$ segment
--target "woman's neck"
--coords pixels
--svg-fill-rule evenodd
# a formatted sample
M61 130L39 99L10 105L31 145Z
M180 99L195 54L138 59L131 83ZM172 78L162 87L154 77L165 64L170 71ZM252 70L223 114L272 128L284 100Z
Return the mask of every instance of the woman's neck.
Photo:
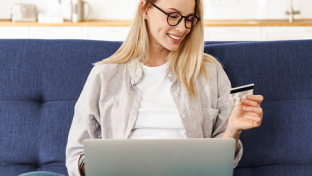
M170 51L159 44L153 44L155 45L150 45L149 55L149 59L147 63L144 65L151 67L156 67L164 64L168 61L166 59Z

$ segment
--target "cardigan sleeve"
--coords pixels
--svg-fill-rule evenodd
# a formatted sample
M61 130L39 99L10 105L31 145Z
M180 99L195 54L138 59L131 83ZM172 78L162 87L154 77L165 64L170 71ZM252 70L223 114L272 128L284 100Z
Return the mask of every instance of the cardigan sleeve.
M93 138L99 138L100 126L94 119L86 120L89 119L87 118L92 116L76 105L75 108L75 114L73 120L68 137L68 140L66 148L66 165L69 176L81 176L80 169L84 161L83 141L86 139ZM93 129L94 130L89 130L89 129Z
M212 136L212 138L221 138L223 135L226 129L228 124L228 120L232 111L234 107L229 100L230 100L231 84L231 83L224 69L216 65L217 71L217 80L218 94L217 107L219 110L218 117L214 125ZM233 169L237 166L242 156L243 152L243 146L241 140L239 140L238 143L238 147L236 153L235 151L234 165Z
M242 156L243 152L243 146L241 140L239 140L238 144L238 148L236 153L235 154L234 164L233 168L236 168Z
M99 122L98 103L98 99L100 92L100 79L95 67L94 66L89 75L81 93L75 105L74 111L74 115L71 126L69 131L67 144L66 149L66 165L69 176L81 176L80 168L84 162L84 158L83 141L86 139L90 139L99 138L101 135L101 127Z

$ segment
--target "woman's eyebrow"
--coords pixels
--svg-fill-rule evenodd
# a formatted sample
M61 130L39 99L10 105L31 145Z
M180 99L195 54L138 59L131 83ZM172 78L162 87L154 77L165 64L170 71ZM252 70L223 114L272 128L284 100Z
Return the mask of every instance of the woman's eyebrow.
M176 11L180 13L182 13L180 11L174 8L167 8L170 9L175 10ZM192 15L196 13L190 13L192 14L188 14L188 15Z

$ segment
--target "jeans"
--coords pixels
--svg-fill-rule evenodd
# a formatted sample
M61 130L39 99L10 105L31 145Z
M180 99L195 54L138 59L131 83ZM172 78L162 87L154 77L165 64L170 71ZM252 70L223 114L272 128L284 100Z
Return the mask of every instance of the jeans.
M64 175L52 172L42 171L33 171L35 172L30 172L24 173L20 175L17 176L64 176Z

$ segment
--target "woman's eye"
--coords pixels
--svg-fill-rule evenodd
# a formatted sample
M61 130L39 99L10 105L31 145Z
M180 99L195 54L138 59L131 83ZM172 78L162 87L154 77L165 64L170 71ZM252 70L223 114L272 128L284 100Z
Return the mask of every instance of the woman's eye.
M188 16L187 21L193 21L194 17L192 16L190 17L189 18Z
M170 15L170 18L179 18L179 14L175 13L174 13Z

